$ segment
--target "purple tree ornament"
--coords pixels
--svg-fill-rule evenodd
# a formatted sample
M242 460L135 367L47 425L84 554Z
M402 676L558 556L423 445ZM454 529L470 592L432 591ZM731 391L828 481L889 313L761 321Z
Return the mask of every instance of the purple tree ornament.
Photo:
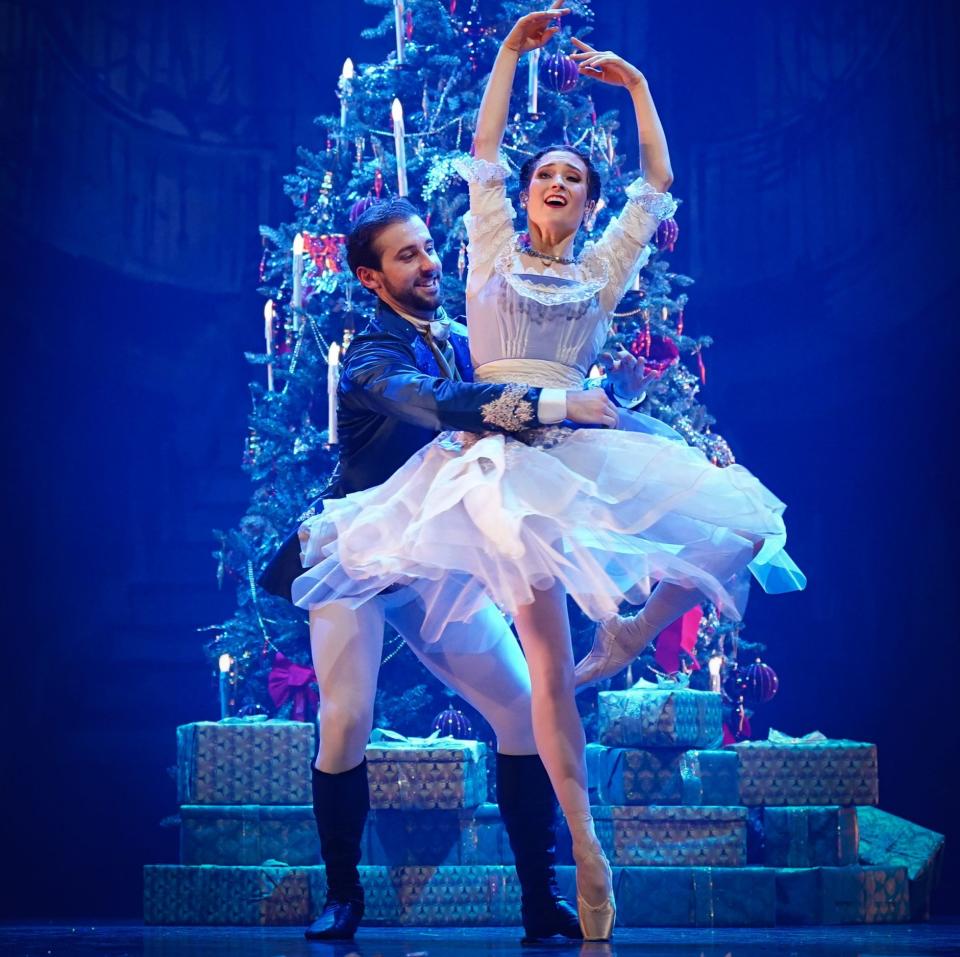
M543 59L541 63L541 73L544 83L557 93L568 93L576 87L579 77L578 63L564 54L558 52Z

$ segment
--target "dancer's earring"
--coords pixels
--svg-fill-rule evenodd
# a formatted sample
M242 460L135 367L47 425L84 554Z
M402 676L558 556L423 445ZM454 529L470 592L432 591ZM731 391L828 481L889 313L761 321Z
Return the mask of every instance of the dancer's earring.
M524 192L520 194L519 201L520 199L520 207L525 210L527 208L528 200L528 194Z
M582 220L582 224L588 232L593 229L598 211L598 205L595 201L591 201L586 204Z

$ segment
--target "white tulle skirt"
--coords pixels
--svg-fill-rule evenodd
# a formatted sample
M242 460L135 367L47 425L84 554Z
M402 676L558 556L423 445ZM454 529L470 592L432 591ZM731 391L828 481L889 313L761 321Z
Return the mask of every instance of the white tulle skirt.
M615 614L622 603L641 604L659 580L697 589L735 620L742 613L743 590L731 587L737 573L749 565L767 591L801 589L806 581L785 552L784 505L742 466L716 467L699 451L665 435L631 431L553 426L514 435L445 432L421 450L382 485L325 503L324 510L301 525L302 562L307 570L293 584L293 600L302 608L337 600L356 607L395 585L411 586L420 596L426 609L424 640L436 640L447 622L465 620L491 598L508 614L534 599L534 591L559 583L589 617L601 621Z

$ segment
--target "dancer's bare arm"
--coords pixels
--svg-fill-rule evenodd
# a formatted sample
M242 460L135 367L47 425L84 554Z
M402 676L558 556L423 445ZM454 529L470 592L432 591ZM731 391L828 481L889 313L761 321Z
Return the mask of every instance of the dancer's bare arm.
M623 87L629 92L634 106L640 147L640 163L645 180L660 193L669 189L673 181L673 177L666 137L652 97L646 77L640 70L612 51L601 51L574 37L572 41L579 51L571 56L578 63L581 74L609 84Z
M507 121L510 97L519 57L543 46L561 29L552 22L570 11L562 6L562 0L556 0L549 9L525 15L519 19L502 43L485 89L478 115L474 144L474 155L480 159L496 162Z

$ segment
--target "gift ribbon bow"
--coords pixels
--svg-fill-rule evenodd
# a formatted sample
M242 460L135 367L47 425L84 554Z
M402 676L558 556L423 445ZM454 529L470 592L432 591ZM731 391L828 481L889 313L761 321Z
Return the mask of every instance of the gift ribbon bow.
M446 747L452 747L475 755L479 755L479 741L473 740L457 739L450 735L440 735L439 730L435 730L427 737L408 737L392 730L381 728L376 728L371 732L369 743L379 748L386 749L390 748L403 749L425 749L439 746Z
M776 730L771 728L768 735L768 742L779 745L788 745L814 743L821 742L828 740L826 736L818 731L811 732L801 737L792 737Z
M690 681L690 676L685 674L679 673L675 675L668 675L660 673L656 673L656 682L652 682L642 678L637 681L630 690L670 690L674 691L688 688Z
M316 680L313 669L293 662L280 652L277 652L267 682L268 692L275 706L279 708L292 698L293 702L292 715L293 720L302 721L313 720L319 704L319 695L316 686ZM306 716L309 709L310 717Z

